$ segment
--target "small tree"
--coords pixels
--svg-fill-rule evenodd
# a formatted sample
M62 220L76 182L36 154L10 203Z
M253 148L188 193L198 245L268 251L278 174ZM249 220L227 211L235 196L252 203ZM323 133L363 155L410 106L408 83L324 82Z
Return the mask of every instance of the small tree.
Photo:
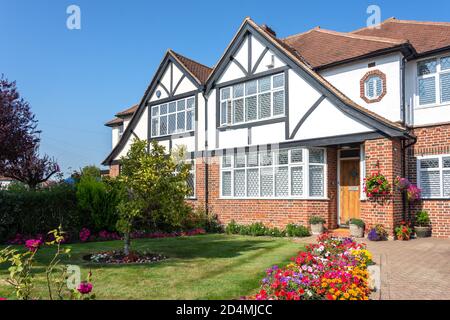
M96 178L100 178L101 176L101 169L94 165L89 165L84 167L80 170L82 178L83 177L86 176L88 176Z
M49 156L45 155L41 157L38 153L38 146L36 146L27 150L20 156L4 165L2 169L2 175L6 177L12 178L28 185L30 189L35 190L38 185L49 180L51 176L52 176L60 171L58 164L52 159Z
M133 230L134 224L137 219L148 219L154 223L161 222L169 224L180 228L183 218L191 209L185 202L185 198L191 192L186 182L189 175L190 165L176 159L184 158L184 149L176 149L172 155L166 155L165 147L160 145L155 141L151 141L149 150L147 150L147 142L143 140L135 140L128 151L127 156L121 159L121 173L118 178L126 189L126 195L118 205L119 217L117 229L124 233L124 253L129 255L130 245L130 234Z
M33 148L39 141L37 134L40 132L36 130L37 122L34 115L31 111L28 102L21 98L16 86L16 82L10 82L2 75L0 78L0 175L2 175L2 169L4 165L22 155L28 150Z

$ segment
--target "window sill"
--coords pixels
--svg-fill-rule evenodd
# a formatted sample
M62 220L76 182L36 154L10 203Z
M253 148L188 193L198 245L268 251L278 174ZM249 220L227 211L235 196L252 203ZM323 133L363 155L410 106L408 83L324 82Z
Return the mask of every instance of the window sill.
M434 197L430 198L432 197L426 198L422 197L421 200L426 201L450 201L450 197Z
M221 200L262 200L283 201L285 200L290 201L295 200L312 201L318 201L318 200L323 201L327 201L331 200L329 198L319 197L307 197L309 198L302 197L304 198L296 197L286 197L282 198L270 197L226 197L222 196L218 198Z
M223 131L230 129L248 128L249 127L258 126L275 123L282 122L286 120L286 116L284 115L280 115L282 116L272 117L270 118L253 121L227 125L222 125L218 127L218 130Z
M196 131L192 130L190 131L182 132L178 133L174 133L160 136L151 136L150 140L151 139L158 140L163 140L174 137L176 138L179 137L185 137L194 136L195 132Z
M428 109L431 108L445 107L450 106L450 102L444 102L446 103L442 103L438 104L438 103L426 105L419 105L414 107L414 110Z

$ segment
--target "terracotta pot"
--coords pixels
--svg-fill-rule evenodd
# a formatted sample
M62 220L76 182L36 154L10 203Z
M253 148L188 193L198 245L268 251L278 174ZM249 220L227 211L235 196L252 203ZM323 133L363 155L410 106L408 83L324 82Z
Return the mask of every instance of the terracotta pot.
M311 224L311 231L313 235L319 235L323 233L324 231L324 225L323 223L319 223L317 224Z
M417 238L421 238L430 237L431 235L431 227L429 226L416 226L414 227L415 233Z
M354 237L360 238L364 237L364 228L354 224L350 224L349 227L351 236Z

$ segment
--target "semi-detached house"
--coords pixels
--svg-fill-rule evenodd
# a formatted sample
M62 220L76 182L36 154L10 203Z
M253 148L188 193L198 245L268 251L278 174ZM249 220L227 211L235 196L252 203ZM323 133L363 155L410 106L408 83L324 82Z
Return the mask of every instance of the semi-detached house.
M233 220L241 223L262 222L268 225L282 227L289 222L307 225L309 216L319 215L325 218L327 227L333 230L354 217L362 218L368 226L382 224L390 231L403 220L413 218L417 210L427 210L431 216L433 236L450 238L450 23L406 21L392 18L381 23L378 28L365 28L351 32L337 32L317 28L281 39L271 28L246 18L216 65L211 68L169 50L139 103L117 114L115 119L105 124L112 128L112 151L102 164L110 166L110 175L118 175L120 168L119 159L126 154L134 138L156 140L170 150L178 145L184 145L193 164L191 177L192 195L188 201L217 215L223 224ZM400 191L394 190L391 196L368 200L363 190L365 177L378 170L393 184L397 176L406 177L422 189L422 200L409 205Z

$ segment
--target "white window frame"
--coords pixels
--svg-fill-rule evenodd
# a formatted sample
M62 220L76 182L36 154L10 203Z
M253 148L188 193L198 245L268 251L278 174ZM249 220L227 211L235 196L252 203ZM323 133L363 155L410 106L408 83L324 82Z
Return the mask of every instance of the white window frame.
M166 102L157 105L153 105L149 107L151 132L150 133L152 138L159 137L168 136L183 133L191 132L195 130L195 107L196 103L195 100L195 96L190 96L185 98ZM160 135L160 122L161 117L167 117L167 133ZM169 134L169 115L173 114L175 115L175 131ZM178 113L181 113L184 112L184 129L182 130L178 129ZM190 130L186 130L187 125L188 113L190 110L193 115L192 127ZM158 119L157 126L157 134L155 135L152 134L153 128L153 119ZM184 100L185 107L183 111L178 111L178 102ZM167 113L163 115L159 112L162 105L167 105ZM175 103L175 112L169 112L169 104ZM188 108L187 101L193 99L192 107ZM155 108L159 109L157 115L153 115L153 109L157 109Z
M445 158L450 157L450 154L443 154L441 155L433 155L421 156L417 157L416 167L417 169L417 183L418 187L422 189L421 186L421 172L426 171L438 171L440 174L440 195L438 196L427 196L421 195L422 199L450 199L450 196L444 196L444 182L443 175L444 171L450 171L450 168L444 168L443 165L443 158ZM438 159L439 161L439 167L437 168L431 168L421 169L420 165L420 161L426 159Z
M360 200L367 200L367 196L365 192L364 193L365 182L366 174L367 176L366 169L366 161L365 157L366 157L364 144L361 144L360 147Z
M364 93L365 97L369 100L374 100L379 98L383 93L383 85L384 87L383 79L380 75L376 74L372 74L374 75L370 75L364 82ZM371 81L373 84L374 92L373 90L374 95L372 96L368 96L368 85ZM375 79L379 79L381 82L381 90L380 94L377 94L377 80Z
M271 151L272 157L272 166L260 166L260 158L258 155L258 166L247 167L247 155L253 151L246 153L246 166L242 168L235 168L235 153L220 156L219 199L247 200L251 199L268 200L302 199L311 200L328 200L328 176L327 153L327 149L320 147L313 147L309 148L299 147L293 147L289 148L282 148ZM310 173L309 169L310 165L319 166L323 167L324 180L323 193L323 197L313 196L309 196L310 178ZM275 170L279 167L288 167L288 195L280 197L275 196ZM274 172L273 187L273 196L269 197L265 197L261 196L261 176L260 169L262 168L273 168ZM295 196L291 195L291 167L303 167L303 194L300 196ZM258 169L259 179L259 196L247 196L247 169ZM234 170L245 170L245 196L241 197L234 196ZM324 163L313 163L309 161L309 149L319 149L324 151ZM224 196L222 188L223 184L223 172L231 172L231 196ZM275 158L274 154L279 151L288 149L288 164L279 165L275 163ZM296 163L291 163L291 151L294 149L302 149L302 162ZM231 163L231 167L223 167L223 157L230 157ZM262 153L264 150L260 150Z
M446 53L438 56L433 57L429 57L422 59L416 61L415 68L415 91L416 89L415 96L415 103L414 105L415 109L422 109L450 105L450 101L444 102L441 101L442 97L441 96L441 88L440 77L442 74L446 74L450 73L450 69L441 70L441 58L450 57L450 53ZM436 98L435 103L424 104L420 104L419 89L419 80L429 78L431 77L435 77L435 92ZM419 75L418 72L419 68L418 67L420 63L429 60L435 60L437 64L436 65L436 72L425 75Z
M238 125L243 124L263 121L271 119L281 118L286 115L286 85L285 74L282 72L246 81L229 86L223 87L219 89L219 122L221 127ZM271 104L269 117L259 118L260 109L259 108L259 96L266 93L270 93L270 100ZM246 107L246 98L250 98L252 97L256 97L256 119L254 120L246 121L246 116L247 112ZM278 92L283 92L283 113L278 115L273 115L274 105L274 94ZM243 102L243 121L239 122L234 122L234 100L240 100L241 98ZM271 87L269 91L259 92L259 81L266 78L270 78ZM256 93L246 95L246 83L256 81ZM234 86L243 84L243 95L235 99L233 90ZM274 88L273 83L276 76L283 76L284 85L280 87ZM222 103L226 103L227 105L226 109L227 113L225 122L222 121L223 117L222 110ZM222 99L222 90L230 89L230 97L227 99ZM231 114L228 114L228 110L231 110ZM229 106L231 103L231 109Z

